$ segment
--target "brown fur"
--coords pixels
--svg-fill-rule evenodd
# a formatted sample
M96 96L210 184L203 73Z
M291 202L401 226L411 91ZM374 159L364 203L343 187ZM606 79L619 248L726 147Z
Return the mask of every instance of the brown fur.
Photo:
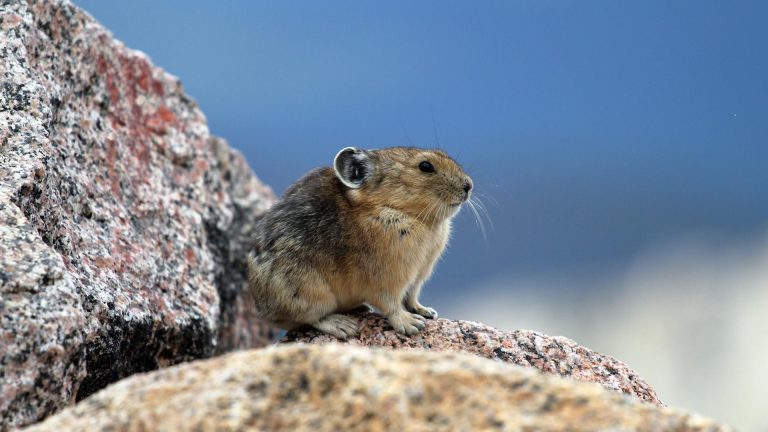
M451 218L456 214L461 204L468 199L471 180L458 164L442 151L400 147L369 151L348 148L339 153L335 162L335 168L319 168L309 173L288 189L283 199L258 221L253 249L248 258L250 285L260 316L285 328L308 324L342 339L357 332L353 320L337 313L368 303L387 316L396 331L411 335L424 327L424 317L435 318L435 311L420 304L417 299L422 285L430 275L449 238ZM418 167L421 161L430 161L436 172L424 172Z

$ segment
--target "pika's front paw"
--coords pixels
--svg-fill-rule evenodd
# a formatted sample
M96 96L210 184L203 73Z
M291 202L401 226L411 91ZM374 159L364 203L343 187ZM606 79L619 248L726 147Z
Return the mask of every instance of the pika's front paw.
M325 317L311 326L323 332L344 340L350 337L357 335L358 331L358 323L352 318L338 314L333 314Z
M439 316L436 310L430 307L427 307L420 304L416 304L416 305L409 307L409 311L429 319L435 319Z
M415 334L425 327L424 319L417 315L406 312L401 310L388 318L390 325L399 333L409 335L409 336Z

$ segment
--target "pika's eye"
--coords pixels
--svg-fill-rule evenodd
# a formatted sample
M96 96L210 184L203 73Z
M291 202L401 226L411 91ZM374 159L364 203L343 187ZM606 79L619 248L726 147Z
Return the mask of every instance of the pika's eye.
M426 161L422 161L419 165L419 169L423 172L428 173L432 173L436 172L434 167L430 162Z

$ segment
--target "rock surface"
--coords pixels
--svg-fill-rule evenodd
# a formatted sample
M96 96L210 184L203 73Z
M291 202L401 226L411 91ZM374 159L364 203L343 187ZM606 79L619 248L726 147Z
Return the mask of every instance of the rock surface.
M291 343L298 342L320 344L341 342L352 345L406 349L423 349L439 351L461 351L500 361L533 367L544 372L572 378L577 380L597 383L611 390L633 395L644 401L662 405L653 388L624 363L611 357L594 352L564 337L551 337L537 332L525 330L511 331L502 331L479 323L441 319L427 321L427 327L416 335L409 337L394 332L385 319L373 312L354 314L360 324L360 335L347 341L339 341L310 327L303 327L287 333L280 343Z
M336 345L317 346L300 344L236 353L130 377L29 429L33 431L170 430L181 431L256 430L301 430L324 431L353 430L574 430L691 431L719 431L727 428L695 415L642 402L634 398L606 390L595 384L578 382L540 373L533 369L495 362L466 354L367 349Z
M259 346L271 338L270 329L247 314L241 294L244 285L242 253L253 216L264 210L275 199L268 188L259 183L241 156L209 133L203 114L183 90L178 80L152 65L144 54L126 48L86 14L65 0L8 0L0 3L0 298L0 429L28 424L127 375L236 348Z

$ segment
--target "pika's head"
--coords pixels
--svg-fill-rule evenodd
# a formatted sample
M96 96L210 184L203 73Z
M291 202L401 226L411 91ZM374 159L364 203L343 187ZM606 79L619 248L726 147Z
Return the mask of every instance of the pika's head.
M404 147L397 147L375 150L365 150L347 146L339 152L334 161L334 170L341 183L348 188L348 196L357 202L392 207L412 216L431 222L444 220L456 214L463 203L469 199L473 185L472 179L465 173L461 166L443 151Z

